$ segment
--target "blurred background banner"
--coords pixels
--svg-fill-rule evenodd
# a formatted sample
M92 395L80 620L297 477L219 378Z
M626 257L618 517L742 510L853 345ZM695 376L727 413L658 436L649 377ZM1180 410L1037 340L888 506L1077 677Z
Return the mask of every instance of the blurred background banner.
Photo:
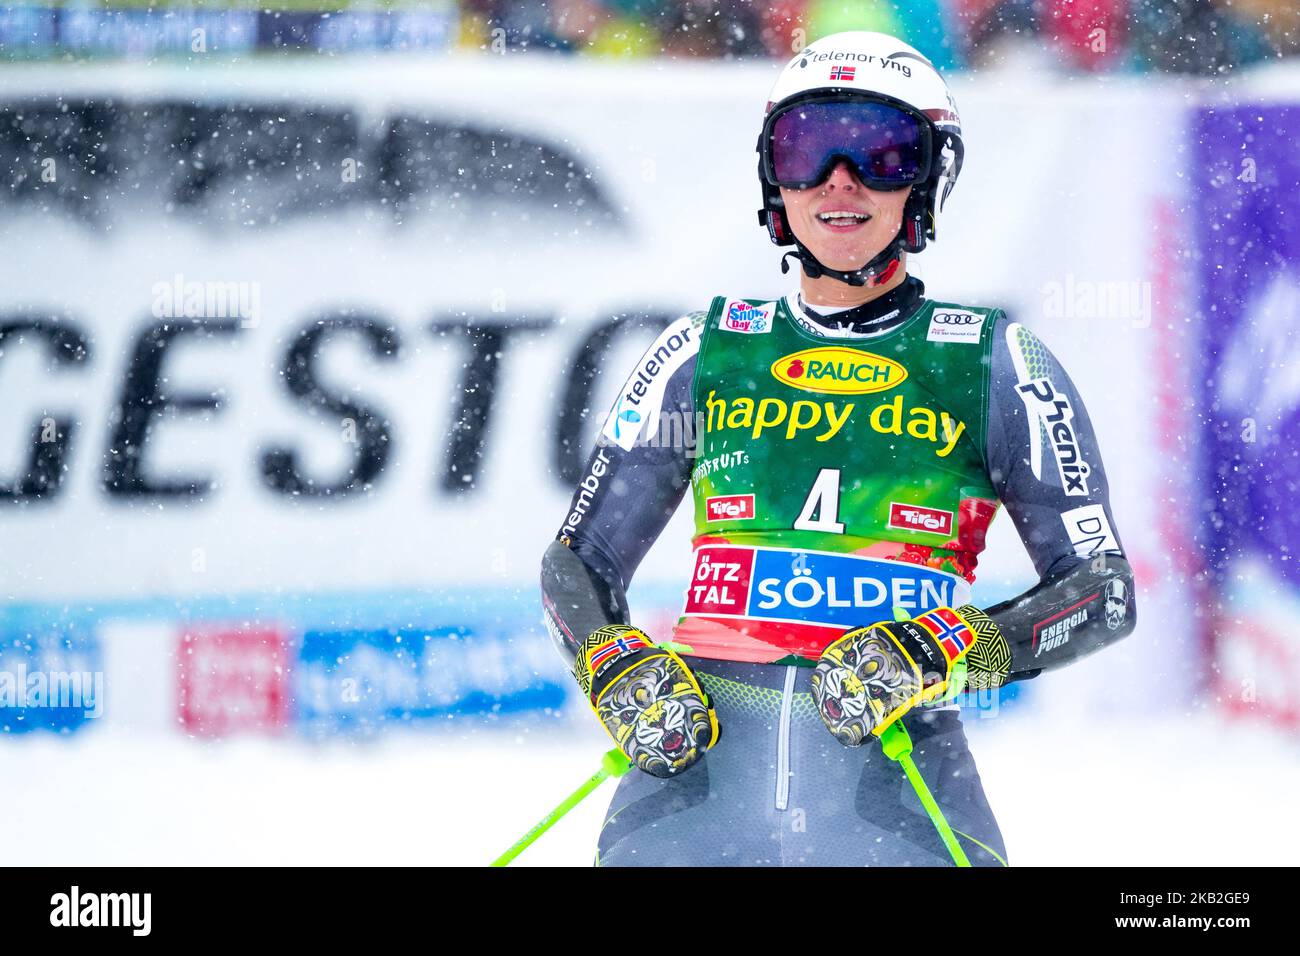
M378 716L427 716L452 706L486 714L562 703L568 683L537 623L536 567L617 386L656 328L717 294L780 295L789 285L753 216L753 145L768 68L700 63L666 84L653 66L574 62L558 75L532 59L453 57L445 60L242 65L187 72L96 63L68 71L75 95L44 95L41 73L17 74L0 109L3 159L15 182L6 196L3 399L6 619L16 634L68 620L94 634L97 621L174 621L177 661L193 626L279 627L292 687L316 688L283 709L283 721L319 722L328 684L354 679ZM1166 169L1144 161L1184 135L1178 83L1092 96L1042 82L1021 84L1012 97L992 83L957 79L972 154L942 240L913 264L939 297L999 305L1038 329L1080 378L1114 473L1116 507L1144 594L1144 635L1111 652L1158 661L1195 629L1184 587L1195 555L1161 507L1183 479L1176 461L1190 429L1174 396L1191 393L1170 339L1189 319L1178 272L1180 198ZM677 609L690 528L685 509L639 574L633 594L663 629ZM1027 588L1034 578L1009 523L998 522L979 587L985 605ZM387 663L355 674L313 667L323 645ZM1079 690L1131 708L1153 705L1138 686L1089 685L1078 667ZM137 690L128 671L110 674L109 687L133 694L161 694L151 673ZM448 664L462 644L509 670ZM243 653L233 638L207 643L226 672ZM1191 669L1168 682L1160 697L1180 700L1195 689ZM1013 174L995 160L1000 143L1025 140ZM1148 227L1114 230L1119 215L1140 217ZM263 655L248 643L249 671L264 672ZM1109 182L1104 201L1077 183ZM402 628L405 640L374 637L380 627Z
M1216 696L1237 711L1256 711L1288 727L1300 724L1300 643L1295 636L1295 622L1300 619L1300 567L1296 560L1300 523L1295 503L1300 483L1300 229L1292 212L1300 187L1300 159L1293 146L1300 134L1300 106L1261 105L1202 108L1195 119L1199 220L1217 225L1199 233L1198 287L1205 426L1201 468L1207 504L1197 529L1207 546L1215 593L1212 629L1217 643Z
M840 28L887 29L917 45L947 71L964 119L967 158L935 243L908 263L934 298L1000 307L1044 338L1080 386L1104 450L1115 512L1141 595L1138 631L1105 654L1003 694L1009 724L1082 725L1099 714L1148 726L1198 713L1249 715L1293 735L1300 724L1300 581L1295 564L1300 406L1300 189L1297 15L1284 3L926 1L914 3L693 0L452 1L379 4L16 4L0 8L0 616L0 732L93 739L268 738L284 754L287 740L376 739L396 727L580 734L594 754L602 744L541 624L536 573L619 384L661 327L716 295L775 297L796 288L756 219L755 139L776 65L805 43ZM666 635L681 606L692 521L681 508L630 588L635 620ZM1008 518L995 520L974 592L985 607L1029 588L1036 578Z

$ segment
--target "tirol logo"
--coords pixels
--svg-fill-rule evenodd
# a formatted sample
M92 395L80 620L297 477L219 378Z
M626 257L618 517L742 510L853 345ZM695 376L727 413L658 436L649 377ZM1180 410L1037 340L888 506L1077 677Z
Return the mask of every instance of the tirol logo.
M906 530L937 534L947 537L951 535L953 526L953 516L952 512L903 503L891 502L888 527Z
M769 309L758 306L742 301L729 302L721 323L722 329L743 334L761 334L771 331L771 315Z
M705 504L706 517L708 521L747 520L754 518L755 514L755 494L741 494L737 495L707 497Z
M771 371L774 377L785 384L805 391L838 394L860 394L884 391L899 385L909 376L906 368L892 359L851 348L839 346L825 346L805 350L784 356L772 364Z

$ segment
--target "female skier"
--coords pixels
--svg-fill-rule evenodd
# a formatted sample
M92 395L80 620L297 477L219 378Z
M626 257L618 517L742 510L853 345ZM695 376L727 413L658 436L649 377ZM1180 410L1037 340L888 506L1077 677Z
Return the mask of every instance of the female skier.
M621 779L599 839L600 865L947 865L957 858L878 739L899 721L913 744L912 756L964 856L976 865L1005 865L1005 850L952 699L963 669L966 687L990 690L1068 663L1128 634L1135 623L1132 576L1115 529L1100 452L1081 398L1055 358L1031 332L996 309L931 300L905 263L935 237L936 219L962 168L963 144L958 109L942 78L922 54L889 35L854 31L818 39L783 68L772 92L759 139L760 221L800 267L799 289L775 301L724 296L671 324L645 353L614 405L541 572L546 623L602 723L639 770ZM681 619L660 645L630 622L625 588L689 486L695 503L694 560ZM1004 504L1042 580L1032 590L987 610L971 604L971 587L988 524ZM661 440L674 423L697 423L690 442Z

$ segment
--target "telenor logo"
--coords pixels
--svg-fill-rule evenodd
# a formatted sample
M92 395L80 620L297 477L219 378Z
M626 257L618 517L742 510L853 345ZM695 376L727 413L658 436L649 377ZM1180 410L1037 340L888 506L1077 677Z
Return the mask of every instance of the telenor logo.
M906 368L892 359L842 346L823 346L786 355L772 364L771 372L776 379L792 387L812 392L840 394L859 394L879 392L893 388L905 380L908 375Z

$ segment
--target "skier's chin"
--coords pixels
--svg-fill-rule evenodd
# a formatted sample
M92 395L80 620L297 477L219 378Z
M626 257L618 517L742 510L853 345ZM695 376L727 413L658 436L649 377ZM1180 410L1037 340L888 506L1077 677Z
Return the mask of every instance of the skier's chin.
M809 249L820 263L831 269L842 272L853 272L862 268L874 258L883 248L873 249L861 242L848 242L846 236L839 241L824 241L809 245Z
M839 272L852 273L864 268L875 256L869 255L863 255L850 258L836 259L818 258L824 265Z

